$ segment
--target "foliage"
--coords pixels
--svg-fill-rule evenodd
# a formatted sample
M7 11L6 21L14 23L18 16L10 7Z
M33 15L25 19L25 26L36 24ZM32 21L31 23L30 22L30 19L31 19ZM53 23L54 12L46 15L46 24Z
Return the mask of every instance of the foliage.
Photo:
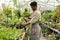
M47 21L50 22L52 18L55 15L55 12L52 11L51 12L46 12L42 15L42 21L44 21L44 24ZM43 19L45 19L43 20ZM45 20L45 21L44 20Z
M24 17L29 17L30 15L30 14L27 8L25 8L25 10L23 14L21 15Z
M55 11L60 11L60 5L58 5L57 7L56 5Z
M42 23L47 24L45 25L49 25L49 27L57 28L56 27L58 28L56 29L60 31L60 5L58 6L54 9L50 11L52 12L44 12L42 16ZM57 33L52 31L53 30L48 29L43 26L42 29L43 33L47 33L44 35L49 34L46 36L50 39L47 40L51 39L49 40L58 40L58 35L57 37L58 34Z
M13 28L8 28L4 26L0 26L0 40L16 40L14 39L19 38L22 33L23 32L19 29Z
M13 0L14 5L16 5L17 4L17 0Z
M18 23L20 18L20 10L18 10L10 6L6 6L6 4L3 8L2 14L4 14L4 19L3 19L5 23L5 24L9 25L7 24L12 24L13 25Z
M20 4L17 5L17 0L13 0L14 3L14 6L10 6L10 5L8 6L4 4L2 7L3 8L3 11L0 12L0 14L1 16L0 17L1 20L0 20L2 24L6 24L4 26L0 26L0 40L15 40L16 38L19 38L22 33L22 31L20 29L17 29L15 28L15 25L20 24L20 23L24 23L25 21L23 18L27 17L31 15L29 13L28 10L26 11L21 15L21 11L20 11ZM14 26L9 26L9 25L14 25ZM1 18L3 18L2 20ZM6 27L6 25L8 26ZM12 29L11 27L13 27ZM14 7L14 6L16 6ZM16 7L16 8L15 8ZM3 23L2 22L3 22ZM26 28L27 28L27 27Z

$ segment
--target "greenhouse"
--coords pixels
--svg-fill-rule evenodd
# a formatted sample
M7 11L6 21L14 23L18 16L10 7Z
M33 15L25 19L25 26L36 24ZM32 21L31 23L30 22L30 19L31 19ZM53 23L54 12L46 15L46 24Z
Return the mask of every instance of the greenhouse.
M0 0L0 40L60 40L60 0Z

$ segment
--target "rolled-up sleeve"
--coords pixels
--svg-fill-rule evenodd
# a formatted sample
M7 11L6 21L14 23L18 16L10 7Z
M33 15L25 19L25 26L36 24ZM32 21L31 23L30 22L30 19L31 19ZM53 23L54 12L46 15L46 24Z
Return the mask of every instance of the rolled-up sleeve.
M38 19L39 21L41 17L41 13L39 12L35 13L35 14L29 22L32 24L38 21Z

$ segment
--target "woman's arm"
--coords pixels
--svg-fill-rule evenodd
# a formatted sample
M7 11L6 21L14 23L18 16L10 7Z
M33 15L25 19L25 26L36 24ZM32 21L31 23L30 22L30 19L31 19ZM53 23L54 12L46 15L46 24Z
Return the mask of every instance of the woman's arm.
M31 17L33 18L31 19L25 23L22 24L22 26L26 26L27 25L32 24L38 21L41 15L38 13L37 13L33 16L35 17Z
M24 18L24 19L27 23L30 19L28 18Z

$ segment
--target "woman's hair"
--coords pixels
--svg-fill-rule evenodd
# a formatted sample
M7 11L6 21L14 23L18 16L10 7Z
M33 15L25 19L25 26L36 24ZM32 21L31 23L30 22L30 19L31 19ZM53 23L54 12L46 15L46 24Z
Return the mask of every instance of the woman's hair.
M30 3L30 6L37 6L37 3L38 2L34 1Z

